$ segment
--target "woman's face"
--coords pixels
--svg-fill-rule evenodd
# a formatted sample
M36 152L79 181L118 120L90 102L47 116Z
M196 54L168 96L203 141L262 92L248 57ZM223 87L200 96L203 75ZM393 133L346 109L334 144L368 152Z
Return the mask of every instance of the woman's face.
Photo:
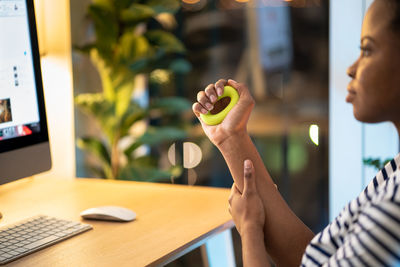
M392 13L385 0L376 0L371 6L366 15L362 26L361 43L361 52L359 57L355 63L347 69L347 73L352 79L348 86L348 94L345 101L353 104L353 112L356 119L363 122L371 122L392 121L398 125L400 122L400 36L391 30L390 25Z

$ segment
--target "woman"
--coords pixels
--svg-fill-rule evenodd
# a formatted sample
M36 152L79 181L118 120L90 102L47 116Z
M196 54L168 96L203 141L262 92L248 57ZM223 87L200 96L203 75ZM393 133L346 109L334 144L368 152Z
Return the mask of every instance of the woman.
M229 167L234 180L230 200L230 211L242 239L244 266L268 266L267 252L278 266L392 266L396 263L400 263L400 191L397 187L400 183L400 155L390 162L373 180L360 196L348 204L336 219L319 234L314 235L289 208L277 190L246 130L246 125L253 106L254 102L246 86L231 80L220 80L215 84L210 84L205 90L198 93L197 101L193 106L193 111L200 120L207 136L219 148ZM347 71L352 80L349 84L346 101L353 105L353 112L356 119L363 122L372 122L392 121L400 134L400 0L375 0L366 14L363 24L361 38L361 52L359 58ZM225 84L235 87L240 95L239 101L220 125L208 126L201 121L199 115L213 109L216 102L217 95L221 95Z

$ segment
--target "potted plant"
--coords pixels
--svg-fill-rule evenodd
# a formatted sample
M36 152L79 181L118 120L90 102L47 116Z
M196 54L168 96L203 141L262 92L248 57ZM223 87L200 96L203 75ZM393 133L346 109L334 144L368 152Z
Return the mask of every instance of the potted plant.
M88 9L88 18L92 21L94 36L93 41L76 49L88 55L99 73L102 86L102 92L81 94L75 97L75 102L77 106L96 121L101 130L99 136L86 136L79 138L77 143L78 147L95 157L100 164L96 164L90 168L97 176L113 179L158 180L180 175L181 168L176 166L166 169L159 168L157 159L149 155L138 155L135 151L143 145L150 147L158 145L164 142L185 138L186 132L182 127L149 125L141 136L132 135L131 130L137 123L154 119L164 116L177 116L190 109L190 102L184 99L177 97L151 98L147 106L140 105L133 97L135 78L139 75L146 75L153 83L167 83L174 74L181 74L190 71L191 65L182 57L185 53L185 47L175 35L169 31L175 23L174 14L180 9L180 1L176 0L93 0Z

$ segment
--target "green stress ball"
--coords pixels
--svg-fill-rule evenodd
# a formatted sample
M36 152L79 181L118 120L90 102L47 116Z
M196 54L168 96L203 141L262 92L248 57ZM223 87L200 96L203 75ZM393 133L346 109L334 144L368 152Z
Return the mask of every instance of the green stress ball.
M200 114L201 119L208 125L216 125L221 123L230 111L238 101L239 97L237 90L230 86L225 86L223 95L222 95L218 97L218 101L223 98L228 97L231 99L229 104L220 112L216 114L212 114L209 112L206 114Z

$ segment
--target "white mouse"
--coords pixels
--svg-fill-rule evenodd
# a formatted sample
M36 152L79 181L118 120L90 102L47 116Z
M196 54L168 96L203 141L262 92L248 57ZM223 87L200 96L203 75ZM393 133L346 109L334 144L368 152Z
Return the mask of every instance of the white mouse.
M120 221L125 222L134 220L136 217L136 213L129 209L121 207L115 206L102 206L100 207L90 208L83 211L79 214L85 219L101 220L114 221Z

